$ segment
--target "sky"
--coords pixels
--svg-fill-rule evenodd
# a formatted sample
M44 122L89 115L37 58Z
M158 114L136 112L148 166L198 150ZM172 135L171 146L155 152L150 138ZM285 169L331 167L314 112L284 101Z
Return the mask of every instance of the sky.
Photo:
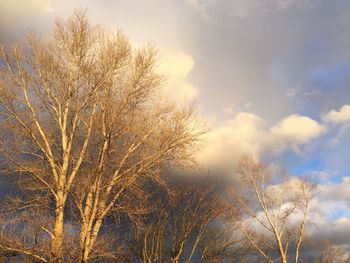
M278 170L285 167L292 176L310 176L319 182L319 192L312 205L313 221L317 221L318 228L312 233L318 237L329 239L341 246L350 246L350 146L350 1L346 0L130 0L78 0L74 1L64 0L0 0L0 34L6 38L19 38L29 29L33 29L44 35L49 33L57 16L65 18L71 15L75 8L87 8L91 23L101 24L113 30L120 28L128 35L132 43L140 45L150 42L159 48L159 72L168 75L168 84L164 91L170 99L180 103L196 101L200 118L206 121L209 131L206 137L206 143L198 154L198 158L204 167L222 169L234 177L233 166L241 154L250 154L267 162Z

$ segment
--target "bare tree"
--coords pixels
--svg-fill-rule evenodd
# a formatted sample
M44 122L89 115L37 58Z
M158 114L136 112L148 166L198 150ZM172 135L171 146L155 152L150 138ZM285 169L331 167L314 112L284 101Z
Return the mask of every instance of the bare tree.
M51 40L42 40L31 33L25 41L7 45L2 45L0 91L1 113L1 152L8 162L2 167L9 173L28 182L26 198L42 197L50 201L47 207L47 224L42 228L51 245L50 252L35 250L32 256L43 261L62 262L67 255L64 251L67 221L67 201L74 203L79 212L79 260L84 263L88 261L106 217L118 209L118 202L126 191L138 189L139 182L147 178L158 180L160 172L165 167L188 164L191 158L191 150L200 135L193 128L192 109L181 109L165 103L160 103L157 95L163 84L163 78L155 73L156 53L152 47L133 49L128 40L121 32L111 33L90 25L86 17L86 12L78 11L65 22L58 20ZM15 251L17 246L8 246L7 239L1 239L0 244L9 251Z
M183 183L176 183L169 186L168 193L157 205L158 209L151 213L142 224L137 225L135 239L131 244L131 248L135 255L144 262L170 262L174 263L183 262L220 262L226 259L235 259L238 254L239 246L236 246L240 241L235 234L235 230L231 225L225 224L228 214L238 222L240 217L237 213L233 214L231 208L223 197L211 183L201 184L191 181Z
M321 243L320 249L321 247L320 254L315 261L318 263L346 263L350 262L350 254L349 252L344 250L341 246L337 246L332 243L331 241L327 240L326 240Z
M241 180L245 194L240 196L236 195L236 199L239 203L242 210L247 214L241 225L242 232L253 248L268 262L275 262L274 253L278 254L277 260L286 263L291 256L295 263L299 262L299 254L301 246L305 239L305 228L308 222L309 209L309 205L315 193L315 185L307 180L301 179L291 179L286 176L279 178L273 177L269 171L266 165L250 157L243 157L240 162L237 169L237 173L241 176Z
M83 249L83 261L87 261L88 257L103 223L104 218L111 213L116 214L120 210L124 210L120 206L120 201L122 196L127 190L132 191L136 195L142 195L143 193L141 185L146 176L151 180L156 180L161 181L160 175L163 166L181 160L185 160L189 157L184 148L194 142L195 138L186 126L191 113L186 111L174 113L172 109L166 109L162 108L153 113L144 111L136 116L131 116L128 123L124 127L122 123L110 121L105 123L109 131L118 130L117 134L106 134L105 142L109 145L105 148L101 148L99 161L103 159L103 163L94 166L96 167L103 166L98 170L91 174L91 182L88 191L76 191L73 195L80 212L82 220L81 240ZM127 137L119 134L129 134ZM143 115L147 112L147 116Z

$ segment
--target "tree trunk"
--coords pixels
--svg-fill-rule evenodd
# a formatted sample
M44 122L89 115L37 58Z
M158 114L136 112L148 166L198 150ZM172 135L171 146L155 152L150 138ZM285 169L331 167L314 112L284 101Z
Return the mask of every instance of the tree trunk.
M56 202L55 219L53 234L52 245L51 254L52 252L52 259L51 261L55 263L59 263L63 262L63 250L64 228L64 203L63 193L61 192L62 193L58 193L58 197Z
M287 263L287 259L285 254L283 254L282 253L281 258L282 263Z
M82 249L82 263L87 263L89 259L91 250L95 244L97 236L101 227L102 223L102 219L98 218L100 219L97 219L93 227L86 236L84 246Z
M277 232L275 230L276 239L278 244L280 256L281 256L281 262L283 263L287 263L287 259L285 251L283 247L283 245L281 239L281 238Z

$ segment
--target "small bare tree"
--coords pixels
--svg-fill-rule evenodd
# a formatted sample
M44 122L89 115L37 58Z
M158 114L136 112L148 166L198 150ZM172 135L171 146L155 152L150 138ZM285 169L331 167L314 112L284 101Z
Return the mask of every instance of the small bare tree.
M327 240L326 240L321 243L320 250L321 248L320 253L316 260L317 263L349 263L350 261L350 254L349 252L344 250L342 247L334 245L331 241Z
M125 192L137 189L140 181L150 178L157 180L161 170L167 167L180 164L184 165L190 162L191 150L200 135L192 128L193 109L180 109L169 104L160 102L158 94L163 84L163 77L155 74L156 53L152 47L133 49L128 40L121 32L111 33L98 27L90 26L86 16L86 12L78 11L64 23L58 19L52 40L42 40L31 33L25 41L3 46L0 65L0 103L1 125L0 148L2 156L8 161L1 167L19 180L26 180L25 195L28 201L37 196L50 201L46 207L47 223L41 229L51 245L50 251L34 250L32 257L43 261L58 262L67 261L68 250L64 249L67 235L78 232L80 246L76 261L88 262L104 221L116 209ZM0 246L8 251L16 251L17 246L11 246L7 238L1 237ZM68 218L67 202L74 203L79 215L74 214ZM67 232L64 228L78 218L78 230ZM23 241L22 247L27 247L27 241ZM37 200L38 206L43 201Z
M235 196L242 210L246 215L241 227L242 232L253 248L268 262L275 262L274 253L278 254L277 259L283 263L287 263L289 256L292 257L295 263L299 262L300 253L300 249L305 239L305 228L308 222L309 209L309 205L315 193L315 185L308 181L301 179L292 179L285 176L278 178L272 176L266 165L250 157L243 157L238 165L237 172L241 177L241 181L243 185L243 196Z

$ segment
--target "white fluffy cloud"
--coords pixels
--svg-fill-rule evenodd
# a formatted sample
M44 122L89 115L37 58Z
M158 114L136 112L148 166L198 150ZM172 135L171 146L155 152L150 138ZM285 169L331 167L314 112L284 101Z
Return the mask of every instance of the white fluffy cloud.
M205 147L199 155L199 160L208 165L212 164L217 165L233 164L242 154L250 154L254 156L259 157L265 153L269 153L278 154L290 150L299 152L301 147L310 143L313 139L317 138L323 134L325 130L324 126L309 117L297 115L291 115L281 120L275 125L269 126L266 121L253 113L241 112L236 115L232 120L228 121L219 127L209 132L207 136L207 142Z
M320 190L321 194L325 199L330 200L337 201L348 200L349 207L350 205L350 177L343 177L341 182L339 183L330 183L323 185L320 186Z
M349 200L350 196L350 177L343 177L341 182L335 183L330 182L328 183L319 185L317 195L310 205L310 220L316 225L309 229L309 233L313 238L315 240L330 240L336 244L341 245L348 245L348 237L350 233L350 220L349 215L350 204Z
M193 67L194 61L192 57L180 51L176 52L169 52L161 56L158 67L158 72L166 76L167 78L167 84L164 90L165 95L171 99L178 102L186 101L190 101L196 99L200 92L189 82L187 78Z
M311 139L318 136L323 132L324 128L316 121L310 118L305 116L295 115L291 115L284 119L279 123L271 129L272 133L273 133L282 137L289 138L298 142L303 143L307 142Z
M327 122L333 123L336 124L342 124L348 122L350 122L350 105L343 105L339 111L333 110L332 110L324 116L324 120Z
M206 143L203 150L199 153L199 160L208 165L214 164L215 165L232 164L241 154L250 154L257 156L260 154L264 146L267 128L264 120L257 116L251 113L242 112L242 113L237 114L235 118L227 122L222 126L212 130L207 134Z

